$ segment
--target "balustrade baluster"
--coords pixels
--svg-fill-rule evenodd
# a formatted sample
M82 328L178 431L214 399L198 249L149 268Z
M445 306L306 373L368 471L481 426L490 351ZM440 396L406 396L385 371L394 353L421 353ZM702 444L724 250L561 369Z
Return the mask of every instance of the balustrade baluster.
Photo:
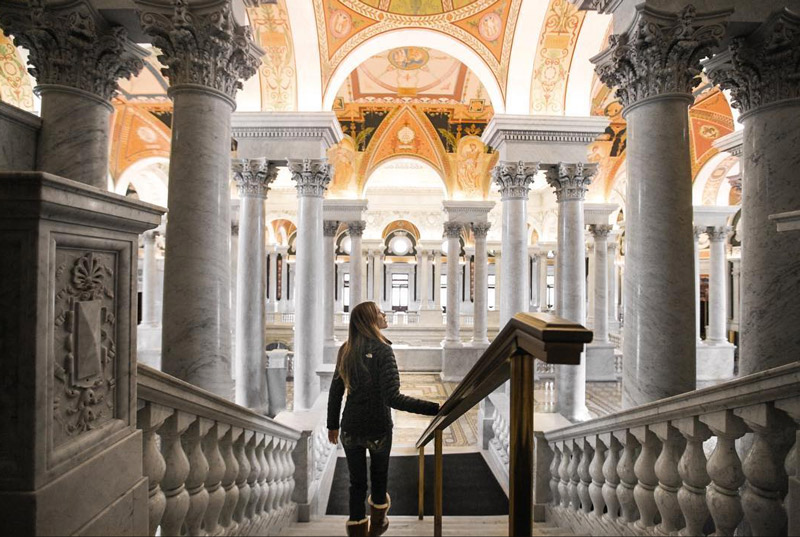
M177 536L181 534L181 530L189 507L189 494L184 486L190 471L190 463L182 446L181 437L196 418L196 416L177 410L164 422L158 431L162 444L161 448L166 464L166 471L161 484L166 497L166 505L161 522L161 536Z
M560 500L561 500L561 507L565 509L569 508L570 498L569 492L570 476L569 466L572 450L570 446L571 442L566 440L561 442L561 449L562 455L559 470L559 475L560 479L558 487Z
M741 462L735 448L735 441L747 432L744 422L729 410L725 410L701 416L700 420L707 425L717 438L716 446L707 464L707 471L712 483L706 490L707 504L715 524L714 536L732 536L743 517L743 513L739 491L745 480Z
M154 536L161 521L166 505L166 497L160 486L166 471L166 462L158 447L156 431L173 412L173 410L151 402L144 402L142 407L137 412L137 426L142 429L143 453L143 470L149 481L148 503L149 521L149 535Z
M269 471L267 479L269 493L265 506L270 516L271 522L277 509L277 504L280 494L280 487L279 480L281 473L279 459L275 456L275 452L280 442L279 438L271 438L266 448L266 454Z
M276 459L280 462L278 467L280 472L277 477L277 481L279 486L279 490L276 502L276 514L279 518L283 516L284 512L283 511L287 491L289 486L287 478L288 470L288 465L285 456L285 447L288 441L281 439L277 445L275 453Z
M190 426L182 438L183 449L188 455L190 471L186 479L185 487L189 495L189 508L185 520L188 535L200 535L203 520L209 501L209 494L204 483L210 470L209 463L203 451L202 441L215 423L210 419L198 417Z
M677 493L678 501L686 523L680 534L686 536L702 535L704 527L710 515L706 499L706 488L711 481L706 469L707 465L703 444L711 436L711 432L706 425L701 422L697 416L674 421L673 423L685 438L687 443L686 448L678 464L678 470L682 481L682 485Z
M572 451L568 469L569 481L568 489L570 501L570 506L572 510L576 511L580 510L580 496L578 492L578 487L580 480L578 470L582 453L577 441L573 439L570 441L572 444Z
M243 429L235 427L231 427L222 438L220 444L220 448L225 464L225 472L222 481L222 486L225 492L225 500L220 515L220 523L224 532L229 535L233 533L235 529L235 524L233 521L233 515L234 509L237 504L239 495L239 489L236 485L236 481L239 471L239 465L233 451L233 447L234 441L240 437Z
M635 526L641 531L651 532L655 524L655 519L658 514L658 510L655 500L655 490L658 485L658 478L655 472L655 464L660 452L660 443L658 439L648 426L631 428L631 433L635 436L642 446L642 450L633 467L638 481L634 489L634 498L639 511L640 517Z
M588 471L591 481L589 485L588 490L592 505L594 517L598 518L597 524L603 516L605 505L603 495L603 488L605 481L603 473L603 467L605 463L605 457L606 447L599 435L591 435L587 440L594 452Z
M793 445L786 458L785 464L785 468L788 478L788 492L784 502L787 510L788 520L788 535L800 535L800 429L796 429L795 432ZM796 424L800 425L800 397L792 397L794 398L783 399L776 402L774 406L785 412L794 420Z
M591 474L589 470L593 454L593 449L584 437L575 441L581 445L581 457L577 472L580 481L577 488L582 510L586 515L592 511L592 503L589 488L592 482Z
M561 462L562 455L557 442L554 442L550 445L554 455L551 461L550 468L551 479L550 480L550 486L552 497L552 504L555 508L560 505L561 498L559 490L559 481L560 483L559 469Z
M256 502L255 511L256 516L262 518L260 525L263 529L267 513L266 504L269 493L269 488L267 482L267 477L269 473L269 469L265 453L266 447L271 438L262 433L258 433L258 442L255 449L255 453L259 463L259 474L257 480L257 486L259 490L258 501Z
M221 483L226 472L226 464L219 446L219 442L229 431L230 425L216 422L203 439L203 449L209 465L209 470L205 480L205 485L209 498L203 521L203 526L208 535L215 536L222 534L223 528L220 524L220 515L227 495Z
M678 468L678 462L685 448L685 443L684 439L678 430L667 421L649 426L662 443L662 449L655 465L655 473L658 479L658 485L654 493L654 499L661 517L661 522L655 530L662 535L670 535L682 529L685 525L678 498L678 492L682 484Z
M753 445L745 457L742 466L746 480L746 485L742 493L742 503L745 517L754 536L782 535L786 530L787 514L782 502L787 492L788 477L785 471L785 458L794 439L794 424L783 412L775 409L773 403L766 403L735 409L734 414L742 418L746 424L754 433Z
M257 522L256 506L258 503L261 490L257 483L259 475L261 471L260 463L256 455L256 446L261 443L262 433L253 433L245 448L245 452L250 467L250 471L247 478L247 484L250 491L250 496L244 511L245 518L249 527L253 527Z
M284 498L284 506L289 507L295 486L294 471L295 473L295 464L293 460L292 454L296 444L296 442L286 440L284 443L284 458L286 462L287 468L285 475L287 484L286 491Z
M251 470L249 461L244 449L254 434L253 431L242 430L241 434L235 440L233 446L233 451L239 466L239 470L235 482L239 490L237 502L234 509L233 518L237 524L240 532L244 533L246 523L245 514L245 509L249 501L251 493L250 487L248 483L248 479Z
M604 480L602 488L602 495L607 511L604 518L613 524L616 524L619 514L620 503L617 494L618 488L620 481L617 471L617 467L619 463L619 453L621 445L615 436L610 433L605 433L598 436L600 441L604 443L607 447L606 456L602 468L602 472Z
M619 486L617 488L617 497L619 499L623 522L628 525L633 525L640 517L634 494L635 488L638 482L635 471L635 465L637 458L637 449L640 443L630 431L626 430L613 433L615 438L621 443L623 450L617 469L620 480Z

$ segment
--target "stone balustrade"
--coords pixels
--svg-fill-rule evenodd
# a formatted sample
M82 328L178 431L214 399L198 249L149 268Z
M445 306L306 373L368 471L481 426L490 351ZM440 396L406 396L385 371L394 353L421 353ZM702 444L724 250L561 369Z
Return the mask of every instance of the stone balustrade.
M797 426L800 421L800 362L796 362L711 387L672 397L590 421L545 433L536 441L535 456L538 461L549 461L549 468L536 472L537 490L549 481L549 488L536 501L550 522L579 534L606 535L650 535L654 534L713 535L780 535L798 535L800 499Z
M293 325L295 321L295 314L291 312L265 312L265 324L272 324Z
M150 367L138 364L138 427L142 430L144 474L149 478L149 534L155 535L160 525L161 535L272 535L297 520L297 505L292 499L295 486L295 465L291 455L302 433Z

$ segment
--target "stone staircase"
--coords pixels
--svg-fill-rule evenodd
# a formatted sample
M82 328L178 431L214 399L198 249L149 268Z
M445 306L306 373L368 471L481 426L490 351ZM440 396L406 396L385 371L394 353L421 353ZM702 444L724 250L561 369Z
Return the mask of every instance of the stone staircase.
M442 535L508 536L508 516L478 516L460 517L456 516L444 517L442 527ZM330 515L311 522L294 524L286 528L277 535L288 536L318 536L345 535L345 523L348 517ZM385 536L418 536L433 535L433 516L427 517L421 521L415 516L390 516L390 527ZM569 531L544 523L534 523L532 535L536 536L575 535Z

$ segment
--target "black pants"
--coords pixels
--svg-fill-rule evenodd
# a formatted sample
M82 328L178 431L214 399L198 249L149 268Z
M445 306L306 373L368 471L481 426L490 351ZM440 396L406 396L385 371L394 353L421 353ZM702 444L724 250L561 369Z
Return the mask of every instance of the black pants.
M372 502L377 505L386 503L386 493L389 461L392 442L392 436L391 432L378 437L362 437L351 435L342 430L341 436L342 444L344 448L350 476L349 499L350 520L361 520L366 517L367 477L366 450L370 451L370 474Z

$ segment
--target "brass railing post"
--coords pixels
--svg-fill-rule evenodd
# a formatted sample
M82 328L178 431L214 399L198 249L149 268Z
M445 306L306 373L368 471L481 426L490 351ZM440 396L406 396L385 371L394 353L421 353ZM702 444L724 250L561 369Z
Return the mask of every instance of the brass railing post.
M531 536L532 530L533 474L533 445L534 441L533 422L533 381L534 357L517 351L511 358L510 437L509 536Z
M442 533L443 494L443 470L442 447L442 430L438 429L435 432L434 445L435 443L434 494L434 537L441 537Z
M419 464L418 487L418 516L419 520L423 520L424 516L424 471L425 459L424 446L419 448Z

